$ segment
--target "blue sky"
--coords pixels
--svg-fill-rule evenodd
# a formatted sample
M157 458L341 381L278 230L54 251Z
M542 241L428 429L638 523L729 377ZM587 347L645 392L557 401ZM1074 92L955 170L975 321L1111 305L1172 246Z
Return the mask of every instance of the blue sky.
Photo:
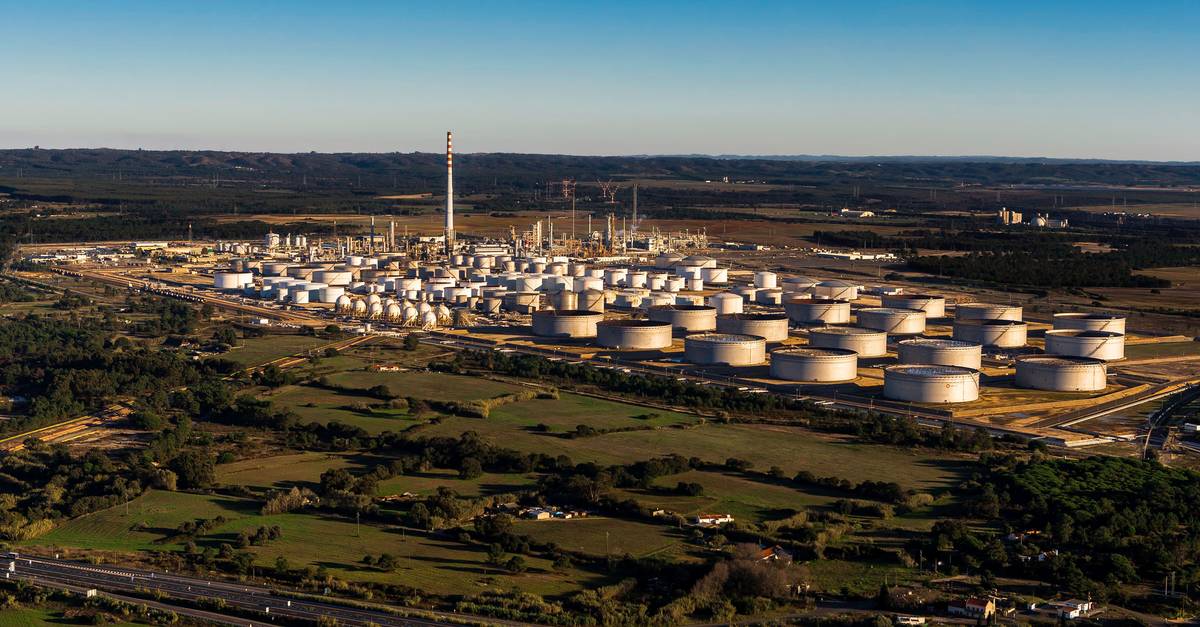
M579 154L704 153L775 154L973 154L1180 160L1200 160L1200 2L1011 1L813 2L272 2L14 2L0 1L0 146L194 148L285 151L439 151L446 129L454 129L459 151L546 152Z

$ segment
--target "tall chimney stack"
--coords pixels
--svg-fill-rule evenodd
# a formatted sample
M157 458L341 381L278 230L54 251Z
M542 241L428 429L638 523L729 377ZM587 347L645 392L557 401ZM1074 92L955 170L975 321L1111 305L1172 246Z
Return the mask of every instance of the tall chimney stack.
M452 132L447 130L446 143L446 153L447 175L445 226L445 233L446 253L448 257L453 254L455 234L454 227L454 217L453 212L454 208L453 191L453 169Z

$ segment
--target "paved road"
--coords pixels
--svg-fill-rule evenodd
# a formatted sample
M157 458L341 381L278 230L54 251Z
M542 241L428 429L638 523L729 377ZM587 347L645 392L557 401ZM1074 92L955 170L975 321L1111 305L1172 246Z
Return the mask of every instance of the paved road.
M121 594L139 591L160 591L167 596L159 602L177 613L213 621L216 615L228 624L247 625L264 622L275 616L314 621L323 616L334 618L342 625L359 626L374 624L384 627L443 626L457 624L433 619L400 617L383 610L358 609L335 604L289 597L263 586L209 580L193 577L106 565L96 566L77 562L30 556L23 556L15 560L7 559L0 560L0 566L14 569L6 576L54 587L77 589L95 588L125 600L131 599ZM172 604L173 598L194 601L202 598L223 599L227 607L262 614L258 620L225 615L219 610L197 610Z

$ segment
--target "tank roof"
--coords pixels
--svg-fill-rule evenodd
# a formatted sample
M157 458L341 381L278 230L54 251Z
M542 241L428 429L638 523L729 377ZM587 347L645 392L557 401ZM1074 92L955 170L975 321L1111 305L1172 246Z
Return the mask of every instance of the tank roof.
M627 327L631 328L640 327L644 328L653 327L670 327L672 323L665 321L659 321L640 319L610 319L597 322L598 326L613 327Z
M1017 358L1017 363L1035 363L1041 365L1057 367L1070 367L1104 365L1104 361L1092 358L1051 355L1030 355Z
M533 315L538 316L571 317L582 317L603 316L603 312L597 312L589 310L571 309L554 310L541 310L533 312Z
M809 330L810 334L816 333L834 335L886 335L885 331L860 327L846 326L842 327L834 326L826 326L813 328Z
M717 333L701 333L692 335L686 337L684 341L696 341L716 343L734 343L763 342L765 339L759 336L739 334Z
M1058 329L1045 331L1047 335L1086 338L1111 338L1122 337L1123 334L1109 331L1093 330Z
M1118 314L1079 312L1060 312L1053 315L1057 318L1066 318L1090 320L1118 320L1123 319L1126 317Z
M849 349L815 347L805 346L789 347L776 350L770 353L773 357L777 355L783 357L829 357L857 355L857 352Z
M918 346L925 346L954 349L957 348L977 348L981 345L971 342L951 339L937 338L914 338L900 341L899 345Z
M969 319L965 320L956 320L955 324L973 325L980 326L1026 326L1026 322L1002 319Z
M876 308L866 308L859 310L859 313L885 314L892 315L910 315L924 313L920 310L903 308L878 307Z
M850 281L839 279L831 279L817 283L817 285L825 287L855 287L859 284Z
M956 366L915 364L900 364L885 367L885 372L895 372L914 376L923 377L968 376L977 374L978 371L968 368Z
M722 314L718 318L726 319L770 321L781 320L786 320L788 316L784 313L733 313L731 314Z

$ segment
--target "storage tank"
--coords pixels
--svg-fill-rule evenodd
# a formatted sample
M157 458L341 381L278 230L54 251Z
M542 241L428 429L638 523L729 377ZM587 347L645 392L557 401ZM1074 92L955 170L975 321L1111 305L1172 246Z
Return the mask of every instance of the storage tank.
M781 283L781 287L785 293L802 293L809 292L814 285L819 282L811 277L803 276L784 277Z
M955 366L902 364L884 367L884 395L890 399L901 401L924 403L958 403L975 401L979 398L980 376L979 371Z
M377 319L382 317L384 310L383 306L381 302L368 303L368 317L372 319Z
M900 341L897 352L899 362L905 364L945 365L969 368L977 370L981 368L982 346L977 343L941 338L914 338Z
M805 299L795 298L784 302L784 309L790 320L802 324L847 324L850 320L851 309L849 301L833 299Z
M712 307L703 305L670 305L651 308L647 313L650 320L670 323L675 330L691 332L701 332L715 330L716 320L716 309Z
M601 321L596 324L597 344L603 347L624 350L656 350L668 347L672 344L672 328L671 323L647 320L615 319Z
M1125 334L1126 324L1125 317L1113 314L1068 312L1053 314L1053 328L1057 330L1073 330L1102 331Z
M850 301L858 299L859 286L855 283L839 279L823 281L816 283L810 290L817 299L833 299Z
M718 315L741 313L744 305L742 297L728 292L723 292L710 296L707 300L709 305L716 310Z
M672 268L684 259L682 255L675 253L661 253L655 258L654 265L655 267L661 269L668 269Z
M710 268L702 268L701 277L704 283L711 284L724 284L728 282L728 277L729 269L721 267L714 267Z
M324 268L318 266L292 266L286 269L286 275L290 277L305 280L310 279L313 273Z
M494 297L484 297L480 299L479 307L481 312L487 314L495 315L500 313L503 301L502 298Z
M792 381L821 383L848 382L857 378L857 369L858 355L855 351L844 349L809 347L802 346L782 348L770 353L771 367L771 377Z
M283 276L286 272L290 264L283 262L264 262L262 266L262 272L263 276Z
M1061 329L1047 331L1045 335L1045 349L1048 354L1064 356L1083 357L1111 361L1124 359L1125 347L1125 334L1104 331L1090 331Z
M352 271L339 270L319 270L312 273L312 281L324 283L333 286L348 286L354 279Z
M685 345L685 359L693 364L710 365L748 366L762 363L765 359L765 340L757 336L720 333L701 333L687 336L684 341Z
M879 357L887 354L887 334L881 331L856 327L831 327L827 326L810 329L808 335L809 345L814 347L847 349L855 351L861 357Z
M353 301L350 296L343 293L335 299L335 308L338 313L348 313L352 311Z
M697 266L703 268L712 268L716 267L717 263L716 259L702 255L693 255L685 258L681 261L681 264L691 266Z
M628 308L636 308L640 306L643 298L642 293L628 290L623 290L617 293L613 305L617 307Z
M648 274L647 281L647 287L653 291L663 291L666 287L666 283L668 279L668 275L664 273L656 273L658 272Z
M248 286L253 286L253 274L248 272L241 272L219 271L214 273L214 288L221 290L240 290Z
M648 273L644 271L631 271L627 273L626 280L626 286L633 288L646 288L647 286Z
M924 312L926 319L936 319L945 317L945 298L941 296L928 294L899 294L895 295L881 295L881 303L884 308L915 309Z
M574 292L567 290L561 290L550 294L548 299L550 305L553 309L563 311L570 310L574 310L578 308L578 297Z
M590 277L580 277L575 278L574 285L575 290L580 291L593 290L602 291L604 288L604 283L602 278Z
M1015 348L1025 346L1027 338L1027 325L1023 322L1006 319L968 319L964 320L956 320L953 325L953 338L962 341L977 343L986 347L1007 348Z
M1015 383L1018 387L1052 391L1101 391L1107 387L1107 375L1105 361L1088 358L1044 355L1031 355L1018 358L1015 363L1016 371Z
M318 293L320 302L325 303L333 303L338 302L341 297L345 295L345 290L341 287L327 286L323 288L319 288Z
M666 278L664 287L665 291L674 292L682 291L685 283L683 278L675 276Z
M702 280L702 274L703 268L696 265L677 265L675 268L675 274L679 277L684 279L685 281L689 279L698 279Z
M776 273L767 271L760 271L755 273L753 285L757 288L776 288L778 279Z
M604 314L583 310L544 310L533 312L532 317L532 327L534 335L542 337L567 338L588 338L595 337L597 333L597 323L604 319Z
M292 303L297 304L306 304L310 302L310 292L302 290L298 291L290 292L289 296Z
M604 272L604 280L606 285L612 287L623 287L627 284L628 270L627 268L607 268Z
M882 308L865 308L857 311L857 326L884 331L892 335L916 335L924 332L926 325L926 315L924 311L914 309Z
M540 304L540 295L536 292L509 292L504 295L504 307L511 311L516 311L522 313L528 313L537 310Z
M577 308L579 309L602 313L605 309L605 296L603 290L591 289L586 289L579 293L577 301Z
M735 313L724 315L717 315L716 330L721 333L758 336L771 343L780 342L788 338L788 317L782 313Z
M776 288L764 288L758 290L755 296L755 300L759 305L777 306L781 304L783 295L782 289Z
M974 303L959 303L955 309L955 320L999 320L1022 321L1022 306L972 302Z
M672 294L664 292L653 292L642 299L641 306L644 309L648 309L652 307L666 305L674 304L676 298Z
M361 317L366 315L368 311L368 305L364 300L358 299L354 299L352 306L352 314L355 316Z
M384 312L384 316L388 321L397 322L403 320L403 312L402 307L397 303L393 302L386 305Z
M750 286L735 286L728 291L741 297L745 303L750 303L754 301L757 292L757 288Z

